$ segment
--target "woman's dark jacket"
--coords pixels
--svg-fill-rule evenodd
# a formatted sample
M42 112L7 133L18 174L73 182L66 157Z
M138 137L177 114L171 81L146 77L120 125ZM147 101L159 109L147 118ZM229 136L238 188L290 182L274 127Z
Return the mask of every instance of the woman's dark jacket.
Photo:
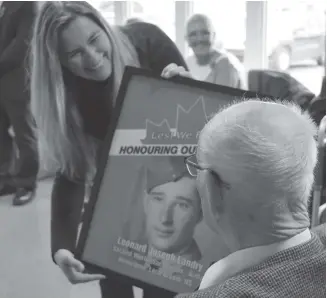
M74 252L76 243L79 223L80 223L85 194L85 185L81 183L73 182L61 174L57 174L53 187L51 201L51 245L52 255L60 249L67 249ZM121 28L121 29L129 38L136 49L141 67L152 70L155 74L160 75L162 71L168 64L173 63L187 68L184 59L176 46L164 32L154 25L145 23L135 23ZM100 140L104 139L110 119L110 112L108 106L104 101L108 99L108 95L99 94L100 84L90 82L89 85L85 84L81 87L84 92L79 92L79 98L75 98L78 104L81 116L84 122L84 126L87 133Z

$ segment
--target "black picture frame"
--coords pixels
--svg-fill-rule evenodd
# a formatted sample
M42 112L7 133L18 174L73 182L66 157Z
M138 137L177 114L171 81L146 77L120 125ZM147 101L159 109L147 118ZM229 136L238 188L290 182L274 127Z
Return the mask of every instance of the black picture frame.
M93 186L91 190L89 201L85 208L83 218L83 222L76 248L76 258L82 261L85 265L88 272L101 273L105 275L110 279L113 279L145 289L150 288L159 288L159 287L153 285L121 274L88 262L83 259L83 256L85 245L89 235L89 231L97 201L101 185L101 182L105 172L106 165L108 161L108 154L110 150L115 132L123 109L125 97L130 81L137 76L154 79L161 81L168 81L165 79L147 70L133 67L126 67L118 95L115 108L112 117L110 127L108 132L99 158L98 167ZM222 86L200 81L178 76L167 80L183 86L187 86L215 92L226 93L234 97L245 98L255 98L265 100L274 100L269 96L264 96L253 92ZM173 295L178 293L160 288L159 290L169 293Z

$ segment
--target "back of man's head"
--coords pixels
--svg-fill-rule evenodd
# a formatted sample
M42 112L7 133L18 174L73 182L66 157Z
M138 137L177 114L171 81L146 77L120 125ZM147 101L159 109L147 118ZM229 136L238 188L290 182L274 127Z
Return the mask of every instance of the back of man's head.
M309 226L308 201L314 179L314 169L317 161L316 128L309 116L301 111L299 107L287 103L266 102L255 100L250 100L231 105L217 114L205 127L200 136L198 154L199 161L205 164L220 175L222 180L230 184L230 188L225 194L224 201L226 205L224 209L235 222L239 222L246 230L246 224L252 221L254 227L265 229L269 234L280 233L286 237L286 230L305 228Z

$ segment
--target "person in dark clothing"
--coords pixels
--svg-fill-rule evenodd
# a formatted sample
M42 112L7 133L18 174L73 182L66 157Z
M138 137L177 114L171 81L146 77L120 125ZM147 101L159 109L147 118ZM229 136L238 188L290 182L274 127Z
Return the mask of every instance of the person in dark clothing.
M27 83L27 74L25 60L28 51L32 28L36 15L36 2L32 1L4 1L1 6L0 25L0 145L0 196L10 194L14 194L13 205L22 205L31 201L35 196L37 174L39 167L38 154L36 138L34 131L34 124L30 110L30 96L29 87ZM12 159L16 159L14 172L11 174ZM14 137L9 134L10 127L13 127ZM18 152L18 158L15 156L16 148Z
M32 109L39 131L40 147L45 148L46 155L41 159L52 164L54 160L58 166L57 174L54 182L51 200L51 242L53 259L72 283L76 283L100 280L102 297L133 297L132 285L98 275L83 274L83 264L75 259L73 255L83 206L86 187L91 186L96 168L97 153L107 132L121 79L126 65L146 68L160 75L168 64L174 63L186 67L183 57L169 37L154 25L140 22L121 27L109 26L94 8L85 2L68 2L45 2L41 8L36 22L31 47L31 81ZM171 293L153 288L146 288L144 297L172 297Z
M132 17L134 18L130 18L126 20L125 25L128 25L139 22L145 22L140 18Z
M313 98L309 105L308 110L314 121L318 127L320 123L323 118L326 114L326 76L324 76L323 79L321 89L319 95Z

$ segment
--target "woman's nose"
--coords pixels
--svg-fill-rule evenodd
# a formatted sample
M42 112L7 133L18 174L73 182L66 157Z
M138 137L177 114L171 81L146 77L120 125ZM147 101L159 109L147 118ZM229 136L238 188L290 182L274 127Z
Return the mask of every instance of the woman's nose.
M101 59L101 55L94 49L91 47L89 47L84 53L84 62L86 67L91 69L98 65Z

